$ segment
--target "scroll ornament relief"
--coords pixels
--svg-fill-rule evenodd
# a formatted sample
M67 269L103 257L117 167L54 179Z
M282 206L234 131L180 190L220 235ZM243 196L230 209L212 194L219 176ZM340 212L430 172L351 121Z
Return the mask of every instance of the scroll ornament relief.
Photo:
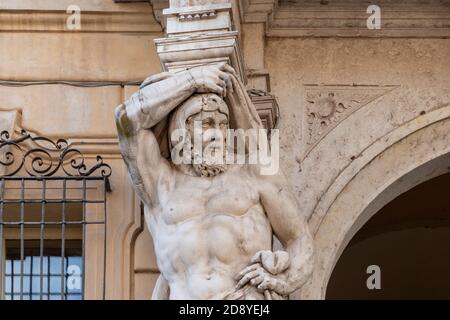
M390 92L398 86L369 86L365 85L361 86L353 85L344 86L328 85L323 86L313 85L308 85L306 88L306 93L307 131L308 129L307 140L308 150L312 149L319 141L341 122L345 119L352 113L380 97Z

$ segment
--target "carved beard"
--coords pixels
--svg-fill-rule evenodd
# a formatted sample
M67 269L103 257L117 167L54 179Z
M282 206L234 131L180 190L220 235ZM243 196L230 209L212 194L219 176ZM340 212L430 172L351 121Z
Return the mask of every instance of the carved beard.
M226 171L227 167L225 163L225 156L223 159L222 163L216 163L218 162L216 157L208 156L204 154L201 159L201 163L195 163L194 159L199 159L200 155L192 150L192 164L194 171L198 176L203 177L213 177L218 175Z

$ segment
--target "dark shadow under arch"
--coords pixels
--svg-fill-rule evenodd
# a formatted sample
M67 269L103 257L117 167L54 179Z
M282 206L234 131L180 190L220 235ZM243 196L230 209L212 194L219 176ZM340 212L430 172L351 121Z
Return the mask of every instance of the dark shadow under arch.
M422 183L397 197L382 208L355 234L337 262L327 286L326 299L335 299L450 299L450 172ZM365 282L369 276L366 272L369 265L378 265L381 270L381 290L369 290Z

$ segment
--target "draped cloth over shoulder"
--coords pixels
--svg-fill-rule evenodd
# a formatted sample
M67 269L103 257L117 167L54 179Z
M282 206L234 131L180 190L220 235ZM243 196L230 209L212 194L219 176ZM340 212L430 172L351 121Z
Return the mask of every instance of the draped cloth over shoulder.
M233 91L228 90L225 100L229 108L230 124L230 129L262 129L263 127L261 120L242 82L235 75L230 73L231 79L233 86ZM126 108L127 101L116 109L116 120L121 150L137 192L143 201L148 200L148 194L145 190L142 178L138 170L135 170L138 149L137 142L137 137L140 133L134 133L127 117ZM170 114L169 114L151 129L141 129L144 130L152 130L159 144L161 155L168 160L170 156L168 133ZM177 75L168 72L164 72L148 77L141 85L139 89Z

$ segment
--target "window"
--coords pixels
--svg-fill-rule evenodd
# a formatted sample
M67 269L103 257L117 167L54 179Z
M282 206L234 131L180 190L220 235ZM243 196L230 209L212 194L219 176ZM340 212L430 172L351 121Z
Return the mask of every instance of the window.
M101 299L105 297L106 261L106 192L109 188L108 177L111 173L110 167L98 156L89 159L96 162L88 167L88 161L78 150L72 149L66 140L52 141L46 138L33 137L22 131L22 136L11 141L8 134L0 133L0 170L7 173L0 176L0 299L11 300L64 300ZM35 148L25 149L18 144L26 141L47 143L45 149ZM74 155L82 158L75 159L67 155ZM11 169L15 162L19 162L15 168ZM95 171L100 171L101 175L95 175Z

